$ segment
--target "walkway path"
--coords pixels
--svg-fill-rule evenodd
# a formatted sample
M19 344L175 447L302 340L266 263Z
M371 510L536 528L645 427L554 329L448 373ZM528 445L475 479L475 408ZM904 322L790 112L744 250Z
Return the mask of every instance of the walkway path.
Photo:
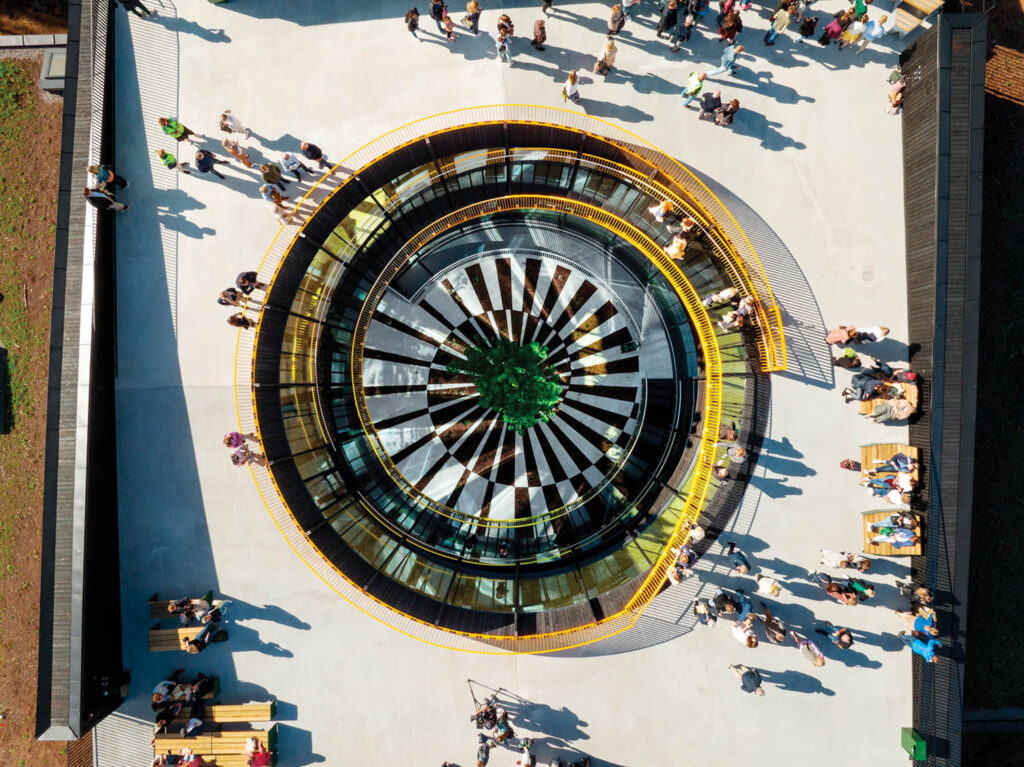
M234 424L233 355L235 337L214 297L239 271L257 264L278 226L258 198L253 172L230 166L227 181L196 175L170 180L151 153L166 142L154 131L153 117L176 104L181 121L220 143L216 117L227 106L252 127L255 154L276 159L308 137L337 159L395 126L446 109L503 101L561 105L560 86L568 66L589 68L602 44L607 5L557 0L546 52L535 52L522 36L533 24L539 2L506 4L520 34L513 69L497 64L489 38L460 38L450 51L424 14L424 42L414 42L400 21L409 2L339 3L334 0L240 0L217 6L201 0L153 0L166 11L152 23L117 16L117 169L130 180L131 211L118 219L120 358L118 435L125 663L134 670L133 694L123 712L147 719L147 689L177 664L222 675L225 700L280 698L282 766L413 760L471 765L476 732L468 725L467 677L516 692L514 725L520 734L536 733L541 761L570 746L595 756L595 765L743 764L772 744L791 765L812 765L828 755L867 765L903 765L897 729L910 723L910 657L898 649L895 589L880 589L876 608L828 605L799 577L816 564L817 548L857 548L860 512L873 504L837 464L863 442L902 438L905 429L867 424L837 394L848 373L824 367L819 340L825 323L888 324L896 340L906 338L899 120L884 114L886 69L896 58L884 48L857 55L787 42L767 50L760 43L768 12L746 15L747 71L719 83L725 97L739 96L744 108L733 131L720 129L681 109L678 91L689 70L711 68L721 48L708 36L676 55L655 38L650 13L626 28L617 65L607 82L582 84L585 109L637 132L724 186L759 213L778 236L764 263L786 311L793 367L773 379L771 433L732 533L758 567L796 581L778 601L781 616L810 630L812 617L852 624L858 646L815 670L791 647L741 648L723 623L641 651L597 658L500 658L454 654L407 639L352 609L321 584L286 546L256 494L248 472L233 469L219 438ZM212 588L233 599L231 640L196 657L145 652L146 598L156 590L169 596ZM761 700L742 693L725 667L738 661L765 668L769 694ZM686 628L687 588L667 592L650 609L650 619ZM702 561L702 583L742 585L711 555ZM874 581L890 584L904 566L886 563ZM498 750L491 765L513 765L514 754ZM887 341L882 356L900 358L906 349ZM840 6L837 0L820 0L822 18ZM870 739L858 734L863 721L875 728ZM483 27L491 29L498 13L487 10Z

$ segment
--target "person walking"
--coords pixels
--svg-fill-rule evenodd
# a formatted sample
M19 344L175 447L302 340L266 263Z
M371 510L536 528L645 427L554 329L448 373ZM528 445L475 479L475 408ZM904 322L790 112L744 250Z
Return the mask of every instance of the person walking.
M827 629L815 629L816 633L826 636L840 649L849 649L855 643L852 634L848 628L836 626L827 621L826 624Z
M514 25L508 14L502 14L499 18L497 25L497 33L505 33L508 37L514 35Z
M230 109L226 109L220 114L219 125L220 129L228 133L244 133L247 139L251 136L251 130L247 127L243 126L239 119L233 115Z
M198 150L195 155L195 165L198 170L203 173L211 173L221 179L226 177L215 169L215 164L228 164L228 160L223 160L216 158L209 150Z
M235 140L226 137L222 142L224 149L233 157L240 162L247 168L251 167L251 162L242 146Z
M922 657L925 662L932 663L937 663L938 659L937 650L942 646L940 641L935 638L913 632L909 634L905 632L901 631L898 635L901 641L906 647L910 647L914 653Z
M621 4L616 3L612 7L607 27L609 35L617 35L622 29L626 22L626 16L622 8ZM676 0L670 0L671 3Z
M874 42L883 37L886 33L884 26L888 19L888 15L882 15L878 21L870 20L866 21L864 31L863 31L855 53L861 53Z
M819 667L825 665L825 659L823 654L817 646L813 642L791 630L790 635L802 655L810 661L813 665Z
M863 15L851 22L843 32L839 45L839 50L843 50L851 45L859 42L869 20L868 14L864 13Z
M786 628L783 622L777 617L773 615L768 607L762 601L760 604L764 616L762 620L767 638L772 644L781 644L785 641L787 634Z
M282 179L282 169L275 163L265 163L260 166L261 176L262 180L267 184L276 185L282 192L286 191L288 182Z
M477 0L468 0L466 8L466 15L462 20L464 25L475 35L479 33L479 21L482 11L482 7Z
M292 172L295 175L297 183L302 181L299 171L300 168L312 176L313 171L307 166L295 155L291 153L285 153L282 158L282 166L284 170Z
M625 0L622 4L623 8L623 12L627 20L631 19L636 10L639 6L641 0Z
M455 24L447 12L446 10L442 18L443 26L447 41L450 43L455 41L455 37L454 30Z
M266 291L268 284L258 280L257 272L253 271L245 271L236 276L235 287L248 297L256 290Z
M751 568L749 562L741 550L737 549L737 543L730 540L727 544L727 554L730 558L730 562L735 573L740 574L746 574L750 572Z
M162 149L158 149L155 153L165 167L170 170L176 170L184 174L189 175L188 162L178 162L174 155Z
M596 61L593 71L596 74L606 76L615 63L618 50L611 35L608 35L606 41L603 51Z
M320 169L328 168L329 164L321 149L317 145L304 141L300 143L300 150L305 158L317 162Z
M725 127L731 124L740 108L740 102L736 99L732 99L729 103L720 108L715 116L715 124L720 127Z
M698 621L703 625L713 629L718 619L707 600L698 598L693 601L693 612Z
M263 199L275 206L283 212L287 213L288 209L282 202L291 198L283 197L280 192L272 184L263 184L258 188Z
M840 10L834 14L833 18L825 28L821 36L818 41L821 46L826 47L836 40L840 38L847 25L850 23L849 12L845 10Z
M141 18L151 18L156 16L157 12L150 10L139 0L118 0L123 8L128 12L134 13Z
M194 146L196 145L191 136L195 136L202 138L201 134L197 134L173 118L168 118L162 117L158 119L158 123L165 134L170 136L178 142L186 141Z
M244 316L242 313L236 313L227 319L228 324L234 327L238 327L244 329L249 329L253 328L257 325L256 321ZM236 461L235 456L239 454L237 450L232 456L232 460L237 465L241 465ZM243 463L248 462L248 458L241 462ZM244 451L244 446L238 449Z
M129 209L129 205L124 203L118 202L112 194L100 189L94 189L87 187L83 187L83 195L89 204L101 211L106 211L123 212Z
M725 16L719 28L720 41L726 41L731 44L734 43L738 34L743 31L743 25L740 16L739 10L734 9Z
M418 36L417 32L419 27L419 11L415 8L411 8L405 15L404 20L408 30L418 41L422 41Z
M689 108L690 103L698 98L702 90L704 81L707 76L705 72L690 72L688 78L687 83L681 94L684 97L683 108Z
M509 34L504 31L499 31L495 38L496 49L499 62L505 62L511 67L513 63L511 51L511 39Z
M770 25L763 39L766 46L774 46L778 35L787 29L791 20L791 16L795 11L795 5L791 3L784 8L774 12L770 19Z
M871 567L871 561L867 558L855 553L839 552L824 549L820 549L820 564L835 569L856 569L863 573L869 571Z
M543 20L538 20L534 22L533 31L533 39L531 40L531 44L536 49L541 51L545 50L544 45L547 39L545 21Z
M563 100L569 99L575 104L581 104L581 99L578 87L578 76L575 69L569 72L566 80L563 85Z
M444 17L447 13L447 7L444 0L429 0L430 4L428 13L431 19L433 19L439 32L446 33L442 25Z
M682 43L688 42L692 34L692 30L696 23L696 17L690 13L679 14L677 24L672 30L670 37L671 48L670 52L678 52Z
M662 11L655 35L660 39L664 37L664 33L674 28L678 20L678 0L668 0Z
M762 679L760 674L756 668L739 665L730 665L728 668L740 682L743 692L752 693L762 697L765 693L762 684Z
M98 166L94 165L90 165L87 169L88 172L94 175L96 188L105 191L108 184L115 187L119 186L124 189L128 188L129 184L124 178L116 174L109 166L103 165Z
M817 26L819 20L819 16L804 16L800 24L799 31L800 35L797 39L798 42L802 43L812 38L816 34Z
M553 0L542 0L542 11L545 15L549 15L553 4Z

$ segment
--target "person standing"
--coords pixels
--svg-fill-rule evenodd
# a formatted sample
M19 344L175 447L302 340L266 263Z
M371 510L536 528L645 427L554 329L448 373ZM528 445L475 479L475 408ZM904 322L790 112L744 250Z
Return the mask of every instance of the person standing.
M117 201L112 194L100 189L91 189L88 187L83 187L83 195L89 204L101 211L109 210L116 212L123 212L129 209L129 205Z
M670 37L671 47L671 52L679 52L681 43L689 42L692 32L692 30L696 23L696 19L694 15L689 12L684 15L679 13L677 24L672 30Z
M703 625L713 629L717 621L717 616L715 615L706 599L695 599L693 603L693 612L698 621Z
M866 21L864 30L857 48L856 53L861 53L872 43L878 40L886 34L884 26L888 19L888 15L883 15L878 21L870 20Z
M237 289L247 296L251 295L256 290L260 290L265 291L269 285L258 280L257 272L253 271L246 271L237 275L235 285Z
M678 4L677 0L668 0L664 8L656 31L656 35L659 39L664 37L664 33L675 27L678 19Z
M594 73L606 76L615 63L618 48L615 45L613 36L608 35L602 54L598 58L594 67Z
M727 554L730 558L730 562L735 573L740 574L746 574L750 572L751 568L749 562L741 550L737 549L737 543L730 540L727 544Z
M282 167L287 171L294 173L297 183L302 181L299 169L304 170L312 176L313 171L307 166L295 155L291 153L285 153L282 158Z
M816 632L826 636L840 649L849 649L855 643L852 634L848 628L835 626L830 622L826 622L827 629L815 629Z
M286 187L289 182L283 180L281 168L275 163L265 163L260 166L261 176L262 180L267 184L276 185L282 192L286 191Z
M449 43L454 42L455 38L454 29L455 25L449 14L445 10L442 21L447 40Z
M569 72L566 80L563 85L563 99L571 100L575 104L581 104L581 99L578 87L578 77L576 69Z
M538 20L534 22L533 33L533 39L531 40L531 44L536 49L542 51L544 50L544 44L547 38L546 34L545 21L543 20Z
M474 35L478 34L479 30L479 21L482 11L482 7L477 0L468 0L467 5L466 16L463 21Z
M322 151L317 145L303 141L300 145L300 150L305 158L310 160L317 161L320 169L329 168L327 160Z
M418 41L421 41L417 33L419 26L419 14L417 8L411 8L405 15L404 20L408 30Z
M612 7L607 27L609 35L617 35L622 29L626 21L626 17L620 4L616 3ZM675 0L670 0L670 2L675 2Z
M243 125L237 117L232 114L230 109L227 109L220 115L219 126L221 130L230 133L244 133L247 138L251 136L251 130Z
M115 187L119 186L124 189L128 188L129 184L124 178L116 174L109 166L103 165L98 166L94 165L90 165L87 169L89 173L93 174L95 178L96 188L105 191L108 183Z
M542 0L542 11L545 15L549 15L553 4L553 0Z
M162 149L158 149L155 153L166 168L170 170L177 170L186 175L190 174L187 162L178 162L174 155Z
M211 173L221 179L226 178L214 168L216 164L228 164L228 160L221 160L215 157L210 151L198 150L195 156L195 163L197 170L203 173Z
M789 25L791 18L791 14L795 9L794 4L789 4L786 8L775 11L770 18L770 25L764 37L765 46L775 46L775 41L780 33L784 32Z
M197 136L201 138L202 136L189 129L174 118L168 118L162 117L158 119L158 123L165 134L170 136L178 142L186 141L194 146L196 145L191 136Z
M641 0L625 0L622 4L623 8L623 12L627 20L632 18L632 15L639 6Z
M708 77L712 77L716 75L725 73L730 75L734 75L739 67L736 63L737 56L745 50L743 45L730 44L724 48L720 61L720 66L706 73Z
M247 168L251 167L251 162L242 146L235 140L226 137L221 144L230 155L240 162Z
M150 18L155 17L157 13L148 9L140 0L118 0L122 6L127 12L131 12L141 18Z
M442 26L443 19L447 12L447 7L444 0L430 0L429 14L430 18L434 20L437 27L438 31L444 33L445 31Z
M869 20L868 14L864 13L861 17L853 21L843 32L839 45L839 49L842 50L852 44L858 43L862 35L866 29L866 25Z
M800 652L815 666L819 667L825 665L825 659L823 654L817 646L813 642L791 630L790 635Z
M743 692L752 693L762 697L765 693L762 684L761 676L757 669L740 664L736 665L731 665L728 667L740 682Z
M684 97L683 108L689 108L690 103L698 98L703 87L703 83L707 76L705 72L690 72L688 78L687 83L681 95Z
M258 188L263 199L275 206L283 212L288 213L288 209L284 206L283 201L291 198L283 197L280 192L272 184L263 184Z

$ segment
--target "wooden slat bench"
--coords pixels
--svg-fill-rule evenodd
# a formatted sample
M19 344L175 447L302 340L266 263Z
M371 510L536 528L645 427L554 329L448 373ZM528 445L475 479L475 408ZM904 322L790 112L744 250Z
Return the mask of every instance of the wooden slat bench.
M249 737L256 737L274 756L273 760L276 764L277 724L266 730L234 730L211 732L194 737L184 737L176 733L159 734L155 736L155 754L178 754L181 748L188 747L196 754L202 756L204 763L232 766L245 764L244 752Z
M894 23L893 27L898 33L901 38L915 30L931 13L942 8L944 3L939 0L904 0L894 9Z
M869 541L875 535L870 528L870 524L884 520L898 510L891 509L883 511L872 511L862 512L864 531L864 546L863 550L865 554L879 556L918 556L922 554L923 548L922 531L920 523L914 530L914 534L918 536L918 543L913 546L907 546L900 548L896 548L890 544L874 544Z
M199 626L168 628L160 628L157 623L149 631L149 648L150 652L171 651L184 651L182 642L184 638L194 638L204 626ZM215 629L212 633L216 633Z
M871 478L867 472L874 470L879 464L874 463L876 459L885 462L889 460L898 453L902 453L920 463L919 448L904 444L888 443L886 444L861 445L861 473L862 481ZM910 473L915 482L920 482L920 469L916 468ZM881 473L881 475L895 473L890 471Z
M154 593L148 601L150 612L150 618L155 619L172 618L177 619L178 617L168 612L168 606L173 600L160 599L158 593ZM213 592L209 591L199 598L211 602L213 598Z
M276 713L276 700L268 703L228 704L211 704L205 706L205 721L213 723L253 723L272 722ZM188 710L187 706L182 709L176 721L183 723L188 720Z
M903 383L899 385L902 389L904 398L911 404L916 412L919 408L919 388L918 384ZM876 403L882 401L879 397L859 402L859 411L861 415L870 415L873 411Z

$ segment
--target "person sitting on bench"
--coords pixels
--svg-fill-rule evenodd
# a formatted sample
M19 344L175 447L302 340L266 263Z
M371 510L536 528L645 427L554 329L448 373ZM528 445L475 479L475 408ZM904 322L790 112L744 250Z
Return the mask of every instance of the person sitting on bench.
M179 616L182 625L187 625L189 621L195 618L197 610L209 611L210 606L203 598L196 599L184 597L168 603L168 612Z
M912 531L904 528L883 527L872 531L879 533L870 539L870 543L875 544L883 544L887 543L898 549L905 547L910 547L914 546L918 543L919 539Z
M246 763L247 767L269 767L272 763L272 755L260 741L254 737L250 737L246 746Z
M179 667L171 674L169 679L164 680L160 682L153 688L151 702L152 710L157 711L166 704L187 700L188 694L188 686L179 682L177 677L185 670Z
M873 463L877 464L874 468L869 469L867 473L872 474L887 472L893 472L910 473L918 468L918 461L901 452L897 452L888 460L875 459Z
M906 513L895 513L890 515L887 519L871 523L870 528L873 532L882 528L902 528L913 531L919 524L917 517L912 514Z
M197 654L203 651L209 642L212 635L219 627L219 624L215 622L206 623L196 636L192 638L184 637L182 640L183 649L190 654Z

